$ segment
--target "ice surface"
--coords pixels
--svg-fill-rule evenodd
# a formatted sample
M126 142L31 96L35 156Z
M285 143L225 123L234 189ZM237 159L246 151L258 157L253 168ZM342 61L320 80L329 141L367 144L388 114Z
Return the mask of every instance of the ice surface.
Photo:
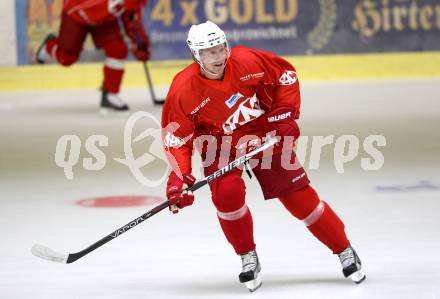
M312 183L322 198L329 202L345 222L349 238L365 265L367 280L359 286L343 278L338 259L310 235L301 222L291 218L276 199L264 202L256 181L247 179L247 202L253 214L257 247L262 266L263 286L252 295L238 281L241 262L223 236L207 188L197 191L195 204L175 215L163 212L72 264L51 263L34 257L30 250L34 243L40 243L63 252L80 251L151 208L147 206L119 208L92 208L75 205L75 201L86 198L115 195L164 195L164 185L150 189L138 183L128 168L112 159L124 157L123 132L126 117L101 117L98 113L99 92L90 90L19 93L0 93L0 298L237 298L247 296L258 298L440 298L440 131L440 80L386 80L302 84L302 114L300 124L304 136L355 135L362 141L367 135L386 135L387 146L382 148L386 164L378 171L363 171L360 166L362 157L369 157L362 149L357 159L345 164L344 173L337 173L333 162L334 146L323 147L319 170L308 170ZM85 170L81 163L90 156L82 147L79 163L73 167L74 180L67 180L62 169L53 162L58 138L70 134L78 135L83 145L90 135L106 135L110 144L102 149L107 158L105 167L98 171ZM135 110L146 110L160 117L160 108L150 105L146 90L125 90L122 96ZM164 166L159 163L145 166L144 172L154 177ZM138 157L150 144L146 140L136 148ZM200 170L195 166L196 175L200 177ZM307 154L305 168L310 165Z

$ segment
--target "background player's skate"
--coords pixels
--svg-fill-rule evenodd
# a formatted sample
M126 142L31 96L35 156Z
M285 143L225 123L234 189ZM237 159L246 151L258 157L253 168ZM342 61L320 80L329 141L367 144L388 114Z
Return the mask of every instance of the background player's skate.
M45 38L39 47L36 53L36 57L35 58L37 63L42 64L46 63L49 58L51 57L47 50L46 46L49 41L54 40L56 39L56 35L53 33L49 33Z
M129 110L129 106L120 98L118 94L113 93L102 90L102 94L100 106L101 108L100 110L101 114L105 114L113 112L126 112Z

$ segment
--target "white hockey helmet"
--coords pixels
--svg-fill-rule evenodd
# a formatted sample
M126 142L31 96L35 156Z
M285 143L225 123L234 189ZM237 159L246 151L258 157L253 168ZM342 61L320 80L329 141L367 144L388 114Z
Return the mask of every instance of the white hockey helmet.
M188 33L187 43L190 49L192 54L199 64L202 63L200 55L200 50L207 49L218 45L225 44L229 52L228 44L225 33L219 26L208 20L204 23L201 23L197 25L192 25Z

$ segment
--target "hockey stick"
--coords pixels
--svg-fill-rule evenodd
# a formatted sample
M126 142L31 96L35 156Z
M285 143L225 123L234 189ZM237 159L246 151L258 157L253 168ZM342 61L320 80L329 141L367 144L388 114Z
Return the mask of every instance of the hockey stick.
M153 85L149 71L146 60L142 62L148 86L150 93L150 95L152 99L154 104L159 105L163 105L165 101L165 99L157 99L154 90ZM121 19L122 18L117 18L117 20L119 28L123 35L126 43L128 43L129 37ZM137 34L135 34L135 40L137 44L141 39L140 35L137 32Z
M72 263L96 249L119 236L166 208L170 205L168 201L165 201L139 217L126 224L88 247L76 253L61 253L53 250L43 245L36 244L31 248L31 252L36 256L46 260L62 263ZM274 145L278 141L274 138L269 138L264 144L250 152L238 158L212 174L197 182L192 186L183 190L183 192L194 192L212 181L224 175L233 169L244 164L253 157L259 153Z
M165 101L165 99L157 99L154 90L154 85L153 85L149 70L146 62L143 62L143 66L147 81L150 93L152 99L154 104L161 105L163 105Z

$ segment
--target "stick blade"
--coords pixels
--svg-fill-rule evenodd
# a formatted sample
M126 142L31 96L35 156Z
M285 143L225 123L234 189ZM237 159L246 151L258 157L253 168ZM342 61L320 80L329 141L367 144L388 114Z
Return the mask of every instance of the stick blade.
M69 254L65 254L57 252L43 245L39 244L35 244L31 249L32 254L35 256L49 261L63 263L67 263L68 255Z

